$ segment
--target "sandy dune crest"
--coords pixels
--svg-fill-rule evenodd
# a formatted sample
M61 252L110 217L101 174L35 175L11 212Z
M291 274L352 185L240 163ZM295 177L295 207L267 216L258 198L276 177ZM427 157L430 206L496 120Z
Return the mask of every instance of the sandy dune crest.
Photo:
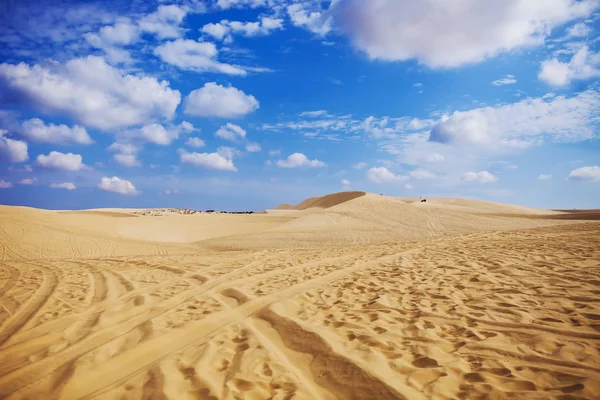
M19 207L0 207L0 399L432 399L599 399L600 391L600 223L569 218L569 213L458 199L402 199L361 192L333 194L261 215L176 215L127 217L122 210L57 212Z

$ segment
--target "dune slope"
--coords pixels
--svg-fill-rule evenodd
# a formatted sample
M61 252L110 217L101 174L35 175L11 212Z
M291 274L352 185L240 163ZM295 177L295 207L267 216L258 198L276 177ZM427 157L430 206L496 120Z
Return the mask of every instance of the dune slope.
M427 203L368 194L324 208L296 210L297 217L226 215L202 215L126 218L117 211L62 213L17 207L0 207L0 399L438 399L443 398L600 399L600 222L549 220L543 215L562 216L566 213L455 199L428 199ZM190 245L189 238L219 236ZM165 234L170 243L158 240Z

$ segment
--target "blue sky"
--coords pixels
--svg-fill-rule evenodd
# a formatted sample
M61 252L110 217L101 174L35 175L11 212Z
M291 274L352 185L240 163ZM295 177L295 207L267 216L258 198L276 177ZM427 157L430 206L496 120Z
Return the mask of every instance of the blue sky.
M230 0L135 2L115 1L3 2L0 24L0 203L55 209L110 207L181 207L203 209L256 210L342 190L362 190L404 197L464 197L550 208L600 208L600 3L596 0L507 0L503 2L378 0L291 1L287 0Z

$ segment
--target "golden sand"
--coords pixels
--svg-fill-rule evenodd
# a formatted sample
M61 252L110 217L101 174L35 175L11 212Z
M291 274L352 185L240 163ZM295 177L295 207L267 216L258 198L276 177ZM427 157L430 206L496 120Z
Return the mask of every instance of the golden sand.
M131 217L134 210L109 209L79 212L58 212L18 207L0 207L0 399L505 399L600 399L600 224L573 214L486 202L451 199L403 199L355 192L318 198L253 215L198 214Z

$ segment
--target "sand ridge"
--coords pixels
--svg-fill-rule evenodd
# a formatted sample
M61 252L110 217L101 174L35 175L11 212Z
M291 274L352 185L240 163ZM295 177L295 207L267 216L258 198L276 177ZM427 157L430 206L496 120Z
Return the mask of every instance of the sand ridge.
M446 398L595 399L600 397L600 223L549 218L567 213L456 199L398 199L369 193L343 201L344 194L328 197L329 207L310 207L284 215L181 215L121 217L118 210L70 213L0 206L0 398L115 399L434 399Z

